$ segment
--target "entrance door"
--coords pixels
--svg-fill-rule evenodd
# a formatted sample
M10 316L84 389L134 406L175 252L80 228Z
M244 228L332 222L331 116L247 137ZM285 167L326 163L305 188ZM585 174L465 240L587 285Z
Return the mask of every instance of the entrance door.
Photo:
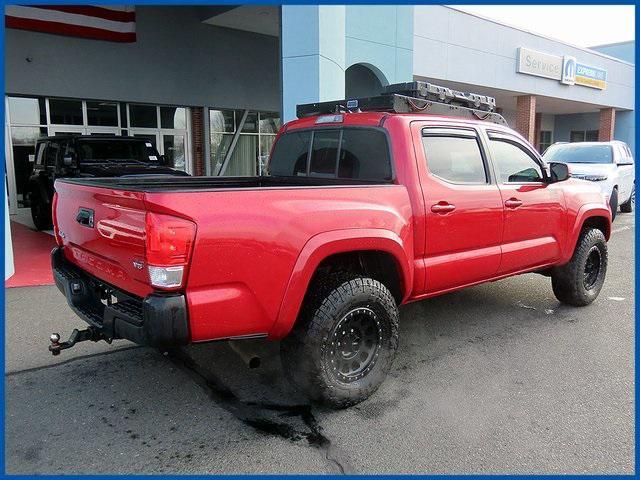
M495 275L500 265L503 222L502 200L497 186L491 175L477 131L471 128L428 127L421 130L423 149L419 149L418 162L426 162L427 168L421 180L426 212L425 279L425 292L429 294L445 291L484 280Z
M537 266L542 266L555 261L561 256L560 245L564 244L566 225L565 206L561 188L545 181L546 174L542 167L542 162L537 153L513 135L489 131L489 148L492 160L497 172L498 182L504 206L504 230L502 250L502 261L498 273L511 273Z

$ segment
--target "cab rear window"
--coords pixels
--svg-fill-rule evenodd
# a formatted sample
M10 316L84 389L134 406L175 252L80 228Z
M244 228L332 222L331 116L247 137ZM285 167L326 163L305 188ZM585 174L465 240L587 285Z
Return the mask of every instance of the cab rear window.
M383 131L370 128L342 128L338 129L318 129L303 131L294 131L283 134L276 143L268 167L268 173L272 176L304 176L316 178L327 178L350 179L369 181L390 181L392 177L391 159L387 137Z

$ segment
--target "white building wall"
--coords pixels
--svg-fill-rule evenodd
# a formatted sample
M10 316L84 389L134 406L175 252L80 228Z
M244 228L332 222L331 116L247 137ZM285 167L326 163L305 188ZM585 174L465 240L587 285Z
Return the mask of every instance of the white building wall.
M592 104L599 106L610 106L630 110L634 108L635 69L633 65L597 52L572 46L443 6L433 5L422 5L414 8L414 75L424 77L481 86L515 92L526 93ZM572 86L562 85L560 81L516 73L517 48L521 46L555 55L570 55L576 57L578 62L605 69L608 73L608 85L606 91L576 85Z

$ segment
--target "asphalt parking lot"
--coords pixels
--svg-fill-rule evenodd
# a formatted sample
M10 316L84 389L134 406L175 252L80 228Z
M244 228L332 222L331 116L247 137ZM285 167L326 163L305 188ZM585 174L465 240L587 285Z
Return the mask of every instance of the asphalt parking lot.
M554 299L549 279L532 274L484 285L401 308L400 349L390 376L375 396L355 407L337 412L309 405L282 378L277 344L255 344L263 356L261 368L250 370L226 344L210 344L187 348L169 355L123 342L114 345L84 343L53 358L46 351L49 333L59 331L65 336L83 323L76 319L55 287L20 288L7 290L5 455L7 473L287 473L363 473L386 472L469 473L634 473L634 218L621 213L614 224L606 283L596 303L581 309L562 306Z

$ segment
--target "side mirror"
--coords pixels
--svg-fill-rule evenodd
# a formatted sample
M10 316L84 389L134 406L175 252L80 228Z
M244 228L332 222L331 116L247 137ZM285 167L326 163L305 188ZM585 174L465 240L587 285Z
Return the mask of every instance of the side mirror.
M561 182L566 180L570 177L569 172L568 165L564 163L554 162L550 162L549 167L550 177L551 183Z
M65 154L63 158L63 165L66 167L75 167L76 161L75 155L73 153L69 152L70 153Z

